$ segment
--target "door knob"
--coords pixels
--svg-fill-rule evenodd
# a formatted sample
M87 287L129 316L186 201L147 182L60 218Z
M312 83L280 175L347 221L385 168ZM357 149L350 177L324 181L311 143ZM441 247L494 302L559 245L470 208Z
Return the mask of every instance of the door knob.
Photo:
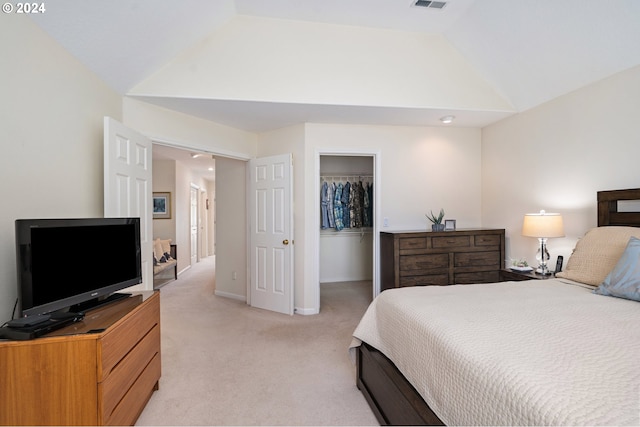
M285 245L288 245L289 243L290 242L286 239L281 242Z

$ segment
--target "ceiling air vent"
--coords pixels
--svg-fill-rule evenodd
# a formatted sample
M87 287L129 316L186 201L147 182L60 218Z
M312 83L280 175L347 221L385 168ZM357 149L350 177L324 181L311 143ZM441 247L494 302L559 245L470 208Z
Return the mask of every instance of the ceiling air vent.
M421 0L417 0L414 4L414 6L429 8L438 9L442 9L446 6L446 2L442 1L435 1Z

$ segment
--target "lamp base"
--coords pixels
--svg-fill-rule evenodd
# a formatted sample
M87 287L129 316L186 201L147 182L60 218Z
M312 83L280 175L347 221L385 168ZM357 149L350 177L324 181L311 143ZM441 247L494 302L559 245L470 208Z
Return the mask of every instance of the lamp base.
M538 238L539 242L539 247L536 256L536 258L539 263L537 270L536 268L536 273L544 276L552 274L547 265L547 261L550 259L549 253L546 246L547 238Z
M555 272L550 271L546 266L544 267L540 266L542 267L539 267L535 270L536 274L545 275L550 275L554 273Z

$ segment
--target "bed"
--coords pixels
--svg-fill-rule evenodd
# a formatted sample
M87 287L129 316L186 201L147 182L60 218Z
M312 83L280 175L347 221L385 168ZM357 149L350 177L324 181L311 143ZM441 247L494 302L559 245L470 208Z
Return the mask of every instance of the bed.
M386 290L373 301L355 331L350 350L356 362L357 384L381 425L640 425L640 302L640 210L623 212L618 208L626 201L640 200L640 189L598 192L598 225L579 240L562 274L550 279L471 285L414 287Z

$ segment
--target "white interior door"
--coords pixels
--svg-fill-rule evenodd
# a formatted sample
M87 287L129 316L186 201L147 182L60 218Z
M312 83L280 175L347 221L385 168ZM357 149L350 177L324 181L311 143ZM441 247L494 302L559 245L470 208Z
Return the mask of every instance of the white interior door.
M209 256L208 249L209 231L209 227L207 213L207 197L206 192L201 189L199 195L199 247L198 251L199 255L199 259Z
M255 307L292 315L293 311L293 248L292 157L291 154L249 160L249 184L250 248L250 304Z
M139 217L141 224L142 268L143 283L133 288L149 290L153 289L153 275L152 246L153 242L152 219L152 144L149 139L109 117L104 117L104 217Z
M190 189L190 247L191 253L190 264L193 266L199 261L198 252L198 188L192 185Z

